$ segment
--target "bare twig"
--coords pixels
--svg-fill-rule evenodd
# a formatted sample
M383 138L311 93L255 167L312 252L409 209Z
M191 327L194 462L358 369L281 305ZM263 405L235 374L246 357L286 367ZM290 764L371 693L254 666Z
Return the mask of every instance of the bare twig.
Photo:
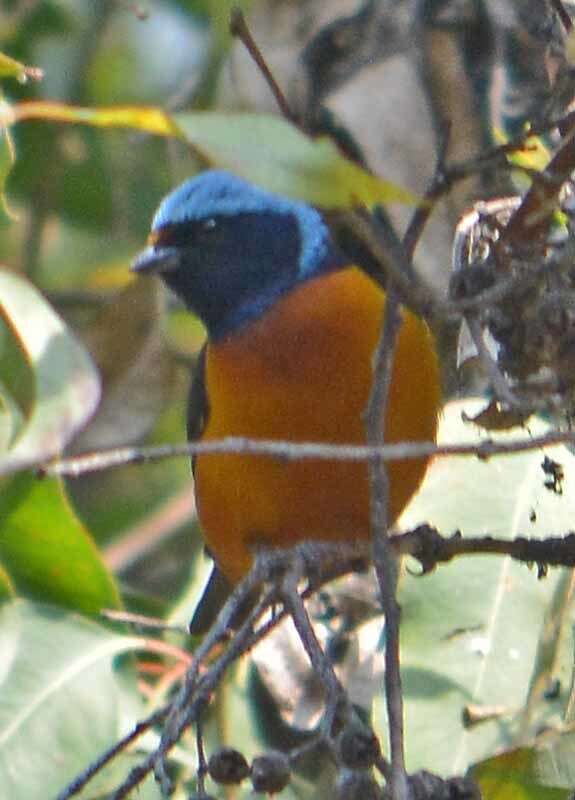
M67 800L77 794L108 764L142 735L156 725L162 722L168 716L172 704L166 704L155 711L145 719L138 722L132 731L118 741L93 762L58 794L57 800Z
M159 708L97 759L59 794L57 800L68 800L82 790L97 773L153 726L165 723L161 746L135 767L111 796L111 800L122 800L154 770L163 781L166 773L163 765L168 753L177 742L187 726L199 722L207 697L217 688L229 666L267 636L287 612L282 610L255 629L256 621L282 598L296 623L296 627L316 672L328 690L328 701L322 735L312 746L329 741L333 718L346 696L320 646L310 633L310 623L302 601L330 577L321 570L333 573L331 577L353 570L359 559L367 555L367 542L358 542L337 546L333 544L307 542L290 550L266 553L223 608L216 622L196 652L182 688L176 700ZM544 575L546 566L575 566L575 533L541 540L518 537L510 541L487 536L463 538L459 533L444 538L430 526L421 527L390 538L391 559L408 554L420 561L423 574L458 556L484 554L508 555L526 564L537 564L539 577ZM238 609L253 591L278 574L280 568L287 576L279 595L275 583L260 599L221 655L211 662L204 674L200 674L200 665L208 663L208 658L217 643L226 639L230 622L237 614ZM289 569L303 558L304 562L316 573L301 598L297 591L297 578L302 574ZM391 781L392 770L383 757L377 767ZM387 649L391 646L392 633L390 623L394 616L386 617L387 631Z
M563 127L563 142L544 171L534 174L531 186L525 195L521 203L512 215L499 240L494 247L495 256L499 263L505 263L507 254L538 243L543 250L553 217L559 205L559 193L575 168L575 122L571 119L569 127Z
M435 172L430 185L426 192L422 202L417 207L411 219L403 238L403 244L407 258L412 261L417 244L438 200L451 184L447 176L446 164L451 128L450 123L446 121L440 134L440 141Z
M283 116L294 124L298 125L298 121L280 87L267 64L258 46L252 36L242 11L239 7L234 7L230 14L230 33L241 41L257 66L261 73L274 97Z
M333 666L320 645L298 590L298 584L306 571L301 558L300 563L290 570L284 580L281 595L285 607L291 617L300 640L310 660L314 673L325 687L326 693L326 710L323 723L323 732L328 744L334 735L333 724L336 717L340 717L343 706L347 707L347 717L351 710L347 695L335 673Z
M477 537L463 537L459 531L449 537L443 537L433 528L426 524L413 530L392 538L393 547L398 553L412 555L421 563L424 574L430 572L440 563L446 563L456 557L464 555L496 555L508 556L527 565L538 564L539 577L545 576L547 567L554 566L575 567L575 533L571 532L561 537L550 537L543 539L537 539L520 536L510 539L500 539L488 535Z
M396 596L398 570L396 556L391 547L388 533L389 523L389 479L383 459L375 456L369 462L370 490L370 516L373 556L386 621L385 686L391 753L390 797L394 800L407 800L409 793L404 756L403 733L403 704L400 669L399 640L400 611ZM391 284L387 292L382 332L376 353L373 384L366 413L366 423L368 443L383 446L385 439L384 423L391 381L395 347L401 323L401 311L397 293Z
M520 410L525 410L523 405L519 398L515 396L510 387L508 382L503 374L500 370L498 365L491 355L485 343L481 326L475 314L468 314L466 319L473 341L479 355L496 398L512 408Z
M417 275L388 218L382 209L373 214L362 208L330 213L326 216L337 242L348 255L361 266L364 271L385 289L390 281L394 283L403 303L425 318L442 315L442 304L432 289Z
M557 14L566 32L570 32L573 28L573 24L569 15L563 4L562 0L551 0L551 4L553 8Z
M366 461L376 458L386 462L409 459L474 456L484 461L498 455L528 452L562 444L575 445L575 431L554 429L542 435L519 437L502 442L487 438L477 443L465 442L458 444L437 444L427 441L391 443L380 446L362 445L334 445L310 442L297 443L279 440L252 439L243 437L226 437L218 440L149 447L130 447L101 451L51 462L43 467L40 474L49 477L59 476L78 477L90 473L132 464L147 463L172 458L225 453L276 458L283 461L302 460Z

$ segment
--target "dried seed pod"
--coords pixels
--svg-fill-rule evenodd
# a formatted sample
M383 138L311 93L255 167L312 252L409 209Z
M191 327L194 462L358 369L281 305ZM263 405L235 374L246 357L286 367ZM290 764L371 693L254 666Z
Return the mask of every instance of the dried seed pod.
M383 793L381 788L369 772L362 770L341 769L338 774L335 787L335 800L357 800L358 797L362 800L382 800Z
M230 747L223 747L211 755L208 762L208 773L213 780L217 783L226 785L237 784L246 778L250 773L250 769L248 763L242 753L235 749Z
M288 785L291 775L291 769L288 757L283 753L279 751L268 751L268 752L253 759L251 770L251 779L254 791L259 792L264 792L270 794L282 791Z
M379 740L371 729L357 721L353 721L346 725L337 738L337 748L340 759L344 766L353 769L368 769L372 767L379 757L381 752Z

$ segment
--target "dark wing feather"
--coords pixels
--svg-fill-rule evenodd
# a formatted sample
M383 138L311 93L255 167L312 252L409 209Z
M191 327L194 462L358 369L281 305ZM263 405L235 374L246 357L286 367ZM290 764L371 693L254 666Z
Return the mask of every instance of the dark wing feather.
M187 426L187 435L188 441L195 441L200 438L205 428L209 414L209 404L205 382L206 351L207 347L207 342L201 349L192 373L192 377L188 399ZM192 457L192 470L194 470L195 462L195 457Z
M189 625L189 630L192 635L204 635L214 622L219 612L231 593L233 588L215 564L208 579ZM200 352L193 372L189 395L188 406L187 432L189 442L200 438L205 428L209 415L209 400L207 394L205 380L206 354L206 344ZM232 630L242 624L253 605L253 599L249 596L244 603L240 606L230 623ZM195 458L192 458L192 471L195 464Z
M212 624L231 591L231 586L215 564L189 624L189 630L192 635L200 635L205 634ZM187 427L188 441L194 441L200 439L205 428L209 414L209 403L207 395L205 380L206 354L207 343L203 345L193 370L188 400ZM192 456L192 471L194 471L196 458Z

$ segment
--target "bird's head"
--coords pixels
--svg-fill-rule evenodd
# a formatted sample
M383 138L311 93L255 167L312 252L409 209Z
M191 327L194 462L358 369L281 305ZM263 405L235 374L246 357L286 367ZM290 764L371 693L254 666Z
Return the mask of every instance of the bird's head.
M255 319L281 296L300 283L341 266L343 262L319 213L311 207L268 192L230 174L220 171L208 171L183 183L163 200L154 217L148 246L133 263L136 272L158 272L165 282L204 323L212 340L220 338Z

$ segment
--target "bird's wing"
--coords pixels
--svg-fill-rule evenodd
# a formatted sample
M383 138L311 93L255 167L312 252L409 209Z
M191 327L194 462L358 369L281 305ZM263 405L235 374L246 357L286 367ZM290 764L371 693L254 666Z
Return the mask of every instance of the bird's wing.
M189 624L189 631L191 635L203 635L207 632L214 622L219 612L228 598L232 590L230 582L225 578L216 565L214 565L204 588L200 599L195 609L191 620Z
M215 563L201 595L189 625L189 630L192 635L204 635L214 622L219 612L234 588ZM201 349L193 371L188 400L187 433L189 442L200 439L207 423L209 415L209 400L207 394L205 382L206 354L206 344ZM253 599L250 597L239 607L229 626L234 630L242 624L253 605ZM192 469L193 471L196 459L192 457ZM206 552L211 556L207 547Z
M201 596L189 625L189 630L192 635L204 635L214 622L219 612L229 596L233 588L231 584L214 564ZM206 389L205 379L206 357L206 343L200 351L193 371L188 400L187 427L188 441L194 441L200 439L207 423L209 415L209 402ZM192 456L192 471L194 468L196 459Z
M205 381L206 349L207 345L205 343L200 351L197 361L193 370L188 400L187 425L187 435L188 441L195 441L200 438L205 428L209 414L209 403L206 390ZM195 459L193 456L192 461L192 470L194 469Z

